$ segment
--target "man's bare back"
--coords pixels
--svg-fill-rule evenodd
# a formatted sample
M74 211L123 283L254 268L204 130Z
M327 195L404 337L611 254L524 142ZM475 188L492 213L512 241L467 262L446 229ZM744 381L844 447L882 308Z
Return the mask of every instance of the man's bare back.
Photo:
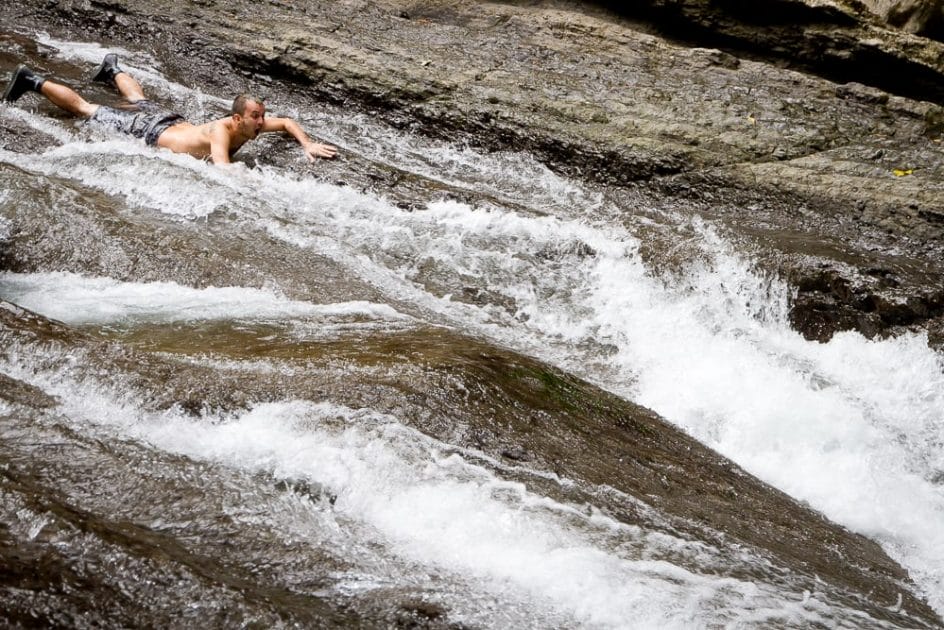
M166 129L158 138L157 145L177 153L187 153L194 157L202 159L210 156L211 148L209 130L210 126L219 123L216 121L200 125L194 125L188 122L181 122Z

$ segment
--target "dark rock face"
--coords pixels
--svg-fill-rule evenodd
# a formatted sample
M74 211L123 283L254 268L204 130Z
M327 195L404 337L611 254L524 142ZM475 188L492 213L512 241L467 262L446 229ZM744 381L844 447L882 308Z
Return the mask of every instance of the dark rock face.
M889 25L899 28L907 32L939 40L944 39L944 4L939 0L862 0L869 10Z
M940 7L927 6L935 3L901 3L884 11L876 7L885 24L863 8L863 3L843 0L827 3L815 3L802 0L770 0L762 4L739 0L716 2L701 0L684 0L677 2L652 1L636 3L598 2L601 6L632 19L651 24L661 33L685 42L695 42L735 50L740 54L771 60L840 81L858 81L913 98L942 102L943 93L938 78L940 71L936 59L937 44L891 32L882 26L904 27L910 33L927 34L939 17ZM904 7L903 4L924 5Z

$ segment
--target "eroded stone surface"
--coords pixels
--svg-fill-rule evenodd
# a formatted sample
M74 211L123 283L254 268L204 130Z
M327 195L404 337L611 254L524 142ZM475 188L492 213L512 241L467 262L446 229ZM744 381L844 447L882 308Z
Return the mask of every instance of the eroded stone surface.
M855 329L872 336L909 326L938 328L944 236L941 135L944 119L939 89L944 45L879 25L874 18L841 3L778 2L761 15L739 3L642 3L653 10L594 8L567 2L513 4L442 1L310 2L301 7L280 3L193 3L184 7L140 0L116 0L108 3L13 3L6 15L8 25L37 20L48 28L101 41L144 45L167 57L168 69L183 81L226 93L279 81L306 97L355 106L398 126L496 149L528 150L561 172L612 187L632 187L656 203L678 203L689 212L723 216L729 228L760 243L762 260L801 287L793 322L810 338L825 339L837 330ZM817 281L825 264L850 290L837 292ZM681 28L699 47L663 38ZM818 72L832 80L789 69L785 65ZM895 315L873 305L895 304ZM15 50L2 58L12 67ZM883 269L877 282L870 269Z
M472 142L483 148L529 150L560 172L595 182L613 197L624 195L717 219L735 237L756 246L761 263L780 271L797 290L792 319L798 328L817 340L849 327L870 335L919 326L941 340L942 165L940 147L944 118L931 77L939 78L939 44L882 29L835 2L816 9L789 2L749 23L733 2L727 14L719 3L639 3L660 9L646 19L563 2L520 4L403 1L270 3L138 1L36 3L12 0L3 16L2 71L25 59L56 75L69 69L34 45L24 23L66 37L137 46L155 52L173 78L221 94L266 87L287 98L344 104L415 132ZM576 478L618 484L631 495L652 496L686 528L697 522L764 549L792 568L823 576L848 593L874 593L875 616L900 621L893 606L905 575L875 544L836 527L761 484L643 410L528 359L469 340L436 338L431 331L358 343L275 349L325 358L329 368L306 379L261 381L232 372L201 370L90 338L12 307L2 306L4 340L88 352L105 373L120 373L148 393L155 410L176 406L196 414L206 404L228 409L289 396L316 398L327 391L346 403L395 411L431 435L514 461L529 461ZM274 273L302 299L371 298L371 289L317 281L336 273L331 262L312 255L303 262L321 271L307 280L253 258L251 250L172 226L142 219L114 231L105 212L64 205L75 225L18 216L15 236L0 243L2 268L23 271L78 268L135 280L161 279L172 271L182 283L198 286L228 282L257 287ZM0 383L9 403L46 415L56 399L9 378ZM6 150L36 150L56 140L13 124L0 130L0 143ZM461 430L442 421L464 390L491 389L494 397L462 408ZM422 184L385 172L393 197L408 205L427 192ZM912 75L907 90L888 78L866 86L870 60ZM37 471L4 481L12 494L47 496ZM364 185L370 166L353 159L323 171ZM695 46L660 36L697 22ZM941 620L910 595L905 608L932 626ZM495 430L493 400L505 400L503 432ZM817 50L824 60L819 75L783 67L795 56L796 68L815 69ZM621 449L633 454L635 470L614 465ZM361 382L352 388L347 370L353 364L365 367ZM223 331L219 351L239 346ZM582 455L596 448L610 455L591 460ZM187 335L172 331L177 352ZM771 19L776 29L757 28L759 19ZM162 257L167 247L180 252L178 259ZM198 331L202 345L214 331ZM587 443L587 426L600 433ZM827 80L847 70L846 81Z

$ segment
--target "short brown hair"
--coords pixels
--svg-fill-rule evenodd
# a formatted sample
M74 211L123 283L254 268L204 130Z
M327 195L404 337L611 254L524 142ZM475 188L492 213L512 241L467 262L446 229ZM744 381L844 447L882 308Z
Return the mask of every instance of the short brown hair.
M255 102L261 105L264 105L264 99L251 94L241 94L234 99L231 109L231 114L237 114L241 116L245 114L245 109L248 102Z

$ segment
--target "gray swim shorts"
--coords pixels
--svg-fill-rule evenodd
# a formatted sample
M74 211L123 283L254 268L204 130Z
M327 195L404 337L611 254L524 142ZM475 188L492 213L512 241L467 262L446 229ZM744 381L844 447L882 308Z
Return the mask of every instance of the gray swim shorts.
M155 146L159 137L167 128L184 121L183 115L171 112L148 100L141 100L133 103L133 109L124 110L101 105L89 121L107 129L131 135L138 138L143 138L147 145Z

